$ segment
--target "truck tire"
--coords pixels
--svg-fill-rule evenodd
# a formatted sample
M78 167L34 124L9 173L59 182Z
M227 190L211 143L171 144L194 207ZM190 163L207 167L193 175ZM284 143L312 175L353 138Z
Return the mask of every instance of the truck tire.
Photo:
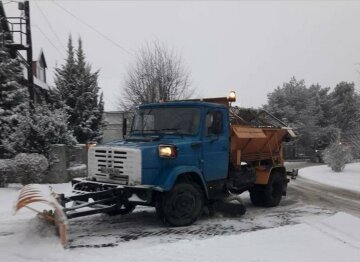
M107 211L107 215L112 216L120 215L124 215L132 213L133 210L135 209L136 205L132 204L125 204L123 208L108 212Z
M250 198L254 206L272 207L279 205L280 202L283 194L283 179L281 173L275 172L270 176L270 177L267 185L255 185L250 191Z
M249 190L250 195L250 199L253 205L256 206L263 206L265 201L264 200L264 186L262 185L255 185L254 187Z
M190 225L196 221L201 215L203 210L204 204L204 195L201 189L197 184L189 182L175 184L173 189L169 192L163 194L161 198L156 207L157 214L164 223L175 227L186 226Z

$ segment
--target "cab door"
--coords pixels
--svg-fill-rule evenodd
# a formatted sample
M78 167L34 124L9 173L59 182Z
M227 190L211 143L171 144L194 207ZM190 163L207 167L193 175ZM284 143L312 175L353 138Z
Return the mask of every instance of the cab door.
M212 181L226 178L228 173L229 151L229 138L227 124L227 111L224 109L209 109L206 113L205 117L203 135L203 150L202 154L203 162L203 173L206 181Z

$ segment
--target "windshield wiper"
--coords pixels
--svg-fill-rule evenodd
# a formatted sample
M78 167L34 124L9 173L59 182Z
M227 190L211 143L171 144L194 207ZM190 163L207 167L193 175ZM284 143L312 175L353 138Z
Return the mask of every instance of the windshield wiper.
M166 131L162 134L173 134L184 135L180 132L176 132L180 130L177 128L163 128L159 129L151 129L141 130L136 129L131 131L131 133L132 135L134 131L136 132L140 132L140 134L146 133L153 132L156 134L161 135L161 132ZM165 132L168 131L170 132Z
M160 131L177 131L180 129L176 128L164 128L160 129Z
M161 130L156 129L148 129L144 130L140 129L133 129L135 130L131 130L131 133L135 131L136 132L157 132Z
M166 133L168 134L172 134L179 135L183 136L185 134L182 132L177 132L181 129L175 128L162 128L164 129L160 129L160 131L171 131Z

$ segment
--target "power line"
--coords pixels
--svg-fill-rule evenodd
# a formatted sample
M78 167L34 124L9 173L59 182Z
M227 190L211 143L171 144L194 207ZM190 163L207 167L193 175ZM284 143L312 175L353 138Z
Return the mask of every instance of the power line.
M47 23L50 29L57 39L62 48L66 51L66 49L56 32L52 26L50 22L45 14L41 8L40 5L38 5L37 1L34 1L35 4L39 10L43 17Z
M11 1L5 2L2 4L5 5L12 3L19 3L19 1L9 0Z
M35 25L32 25L32 27L34 27L38 29L39 31L46 39L55 49L61 56L63 59L64 57L64 56L61 52L53 43L42 30L39 26Z
M58 3L56 1L52 0L52 2L64 11L74 18L88 27L101 36L105 39L112 43L114 45L121 49L123 51L131 55L135 55L129 51L125 48L123 47L115 41L110 38L98 30L88 23L71 12L62 6Z

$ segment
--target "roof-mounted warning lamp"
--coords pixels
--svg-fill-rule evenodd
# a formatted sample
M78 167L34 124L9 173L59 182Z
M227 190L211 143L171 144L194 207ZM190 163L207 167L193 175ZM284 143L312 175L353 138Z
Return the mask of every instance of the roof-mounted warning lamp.
M228 101L231 102L235 102L236 100L236 92L234 91L230 91L228 98Z

